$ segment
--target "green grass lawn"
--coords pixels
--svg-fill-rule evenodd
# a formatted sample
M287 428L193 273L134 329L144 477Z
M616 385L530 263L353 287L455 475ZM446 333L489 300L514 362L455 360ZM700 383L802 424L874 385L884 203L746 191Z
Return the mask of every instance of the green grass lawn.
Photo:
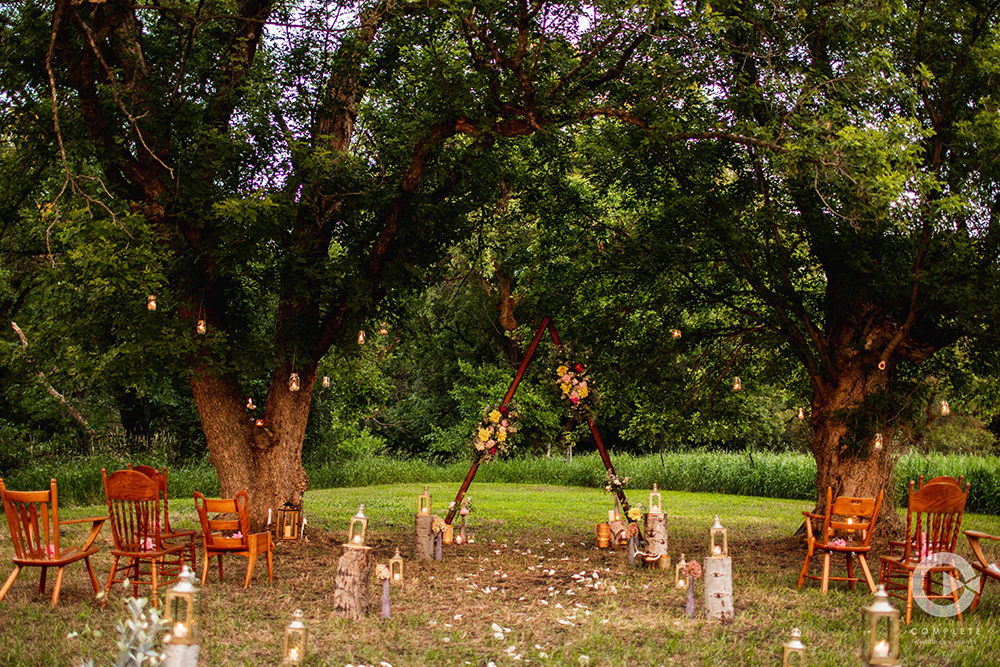
M793 626L801 627L810 665L860 665L861 608L872 600L866 589L837 584L824 597L815 581L795 589L805 551L792 536L808 502L710 494L663 492L663 506L669 514L671 556L702 559L707 551L707 535L714 513L727 525L733 563L735 620L725 625L704 619L701 581L697 588L698 614L693 621L683 616L685 594L672 586L672 572L628 568L625 551L595 549L595 526L612 506L609 494L587 488L475 483L469 491L475 507L468 524L478 541L473 545L446 547L444 562L406 562L405 585L392 590L392 619L378 617L379 586L372 585L373 615L355 622L333 614L334 576L349 518L363 502L370 520L369 541L379 562L385 562L397 547L407 559L413 554L413 516L422 484L392 485L317 491L306 494L307 541L278 545L274 583L268 584L262 560L249 591L241 590L245 560L229 559L224 584L212 572L203 593L204 634L200 664L216 667L278 664L283 630L293 609L303 608L312 639L308 665L474 665L707 665L780 665L782 644ZM60 607L52 611L37 590L37 571L25 570L0 608L0 664L12 666L74 665L89 657L98 665L112 664L116 624L125 617L118 591L104 611L95 603L82 565L67 570ZM961 621L933 618L918 610L902 636L902 664L913 667L990 665L1000 657L1000 585L989 587L978 610ZM192 501L171 498L172 523L197 527ZM962 527L999 534L1000 517L967 514ZM458 485L430 484L436 510L443 514ZM106 577L111 559L104 549L95 563L99 577ZM10 547L5 529L0 536L0 563L9 564ZM628 490L631 502L648 503L648 491ZM63 513L82 517L101 509L78 506ZM67 639L67 633L87 629L79 638ZM968 546L962 541L958 553L970 557Z

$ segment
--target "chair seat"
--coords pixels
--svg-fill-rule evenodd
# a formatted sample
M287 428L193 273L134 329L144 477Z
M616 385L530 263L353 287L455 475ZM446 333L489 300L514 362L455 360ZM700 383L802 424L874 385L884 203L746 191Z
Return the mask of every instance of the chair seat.
M244 583L244 590L249 586L258 555L266 555L269 582L273 580L273 544L270 532L249 534L248 493L243 489L230 499L210 499L197 492L194 493L195 504L202 527L202 536L204 551L204 560L201 583L205 585L211 559L218 557L219 580L224 581L223 555L230 554L247 557L249 562ZM223 518L235 514L237 519Z
M17 564L27 566L46 566L59 567L96 553L101 549L97 546L91 546L88 550L83 550L77 547L65 547L60 549L61 555L59 559L52 557L45 558L21 557L13 557L11 561Z
M883 497L882 491L876 498L859 498L843 496L833 499L833 488L828 488L824 515L805 511L807 553L797 584L800 589L806 579L820 580L822 593L828 592L830 581L846 581L852 590L856 582L863 581L875 593L874 581L867 563L867 557L870 552L870 542ZM831 576L830 567L832 554L844 554L846 567L846 576ZM810 561L817 552L823 552L822 574L809 574ZM814 535L813 520L822 521L822 533ZM853 559L856 558L864 576L855 576ZM856 540L859 535L862 541Z
M815 548L826 550L839 552L862 553L869 553L872 547L856 543L839 544L828 542L826 543L817 543Z

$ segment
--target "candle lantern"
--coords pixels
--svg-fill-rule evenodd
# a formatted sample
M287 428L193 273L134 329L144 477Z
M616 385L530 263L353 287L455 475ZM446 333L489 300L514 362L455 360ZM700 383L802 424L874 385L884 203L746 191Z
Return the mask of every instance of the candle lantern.
M883 448L883 436L880 432L876 434L874 442L874 449L877 451L881 451Z
M179 578L179 582L172 588L167 591L164 605L167 624L169 632L164 639L165 643L179 645L188 645L197 644L199 637L198 591L194 585L195 575L186 564L182 568Z
M357 341L359 345L363 345L365 342L365 338L366 338L364 330L360 330L358 334Z
M801 631L797 628L793 628L791 632L791 639L783 645L783 650L782 667L803 667L805 664L805 649L804 645L801 641Z
M197 319L196 330L197 334L202 335L206 334L207 328L206 319Z
M681 338L682 334L680 330L678 329L673 329L671 333L673 338L677 339Z
M329 388L330 386L330 380L329 376L324 375L322 379L322 387L325 388Z
M865 632L862 639L862 656L863 664L867 667L878 665L883 666L898 667L899 637L899 611L893 607L883 585L879 585L874 602L869 606L864 608Z
M733 390L736 391L740 391L741 389L741 381L738 375L734 378L733 385Z
M402 583L403 579L403 559L400 554L399 549L397 548L393 557L389 561L390 578L393 583Z
M150 294L147 299L147 309L150 311L156 311L157 307L157 302L155 294Z
M804 408L800 407L799 409L798 407L798 419L803 420L805 417L805 413Z
M298 392L300 389L300 380L298 372L292 372L289 377L288 383L288 387L291 392Z
M299 529L301 513L299 509L294 506L290 503L286 503L285 505L278 509L277 528L277 534L280 539L285 540L297 540L299 536Z
M388 334L388 329L387 324L383 322L380 327L379 331L380 335L385 336Z
M950 415L950 406L946 400L941 400L941 416L946 417Z
M676 587L680 589L687 589L687 580L686 563L684 554L682 553L680 559L675 568L675 573Z
M425 485L423 493L418 495L418 514L423 515L429 515L431 512L431 496L428 492L428 487Z
M294 610L292 617L292 621L286 626L284 634L284 664L293 665L298 665L303 662L307 648L307 637L308 633L303 620L303 612L300 610Z
M655 482L650 494L649 507L649 513L662 513L662 495L658 490L657 485Z
M348 535L348 544L356 546L364 546L368 521L364 513L364 505L360 504L357 514L351 518Z
M710 557L728 557L727 529L721 524L719 515L715 515L713 524L710 529L710 548L709 553Z

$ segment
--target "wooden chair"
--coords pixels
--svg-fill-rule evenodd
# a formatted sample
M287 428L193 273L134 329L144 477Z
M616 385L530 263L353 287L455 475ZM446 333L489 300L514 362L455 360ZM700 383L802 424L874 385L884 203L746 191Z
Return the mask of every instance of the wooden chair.
M177 530L172 528L170 524L168 500L167 467L163 467L162 472L151 466L143 465L133 465L129 464L129 469L138 471L157 482L160 490L163 506L163 516L162 537L169 541L178 539L182 542L187 540L190 553L190 561L193 569L196 565L195 539L196 530Z
M900 554L882 556L880 581L886 588L888 594L906 601L906 624L911 621L914 596L913 585L914 573L923 558L934 553L954 553L967 499L969 484L963 489L955 484L947 483L926 484L918 490L914 489L915 483L911 479L908 496L906 534ZM932 589L934 574L961 578L954 564L943 562L927 568L924 583L924 599L950 599L955 603L957 616L961 621L961 611L958 606L959 593L958 588L942 585L940 594L935 594Z
M49 491L8 491L0 477L0 492L14 547L13 561L15 568L0 591L0 600L3 600L24 567L41 567L39 590L40 595L45 592L47 568L58 567L50 606L58 604L65 566L81 559L85 561L95 594L99 592L97 579L89 557L100 549L94 542L108 517L93 517L60 521L56 480L51 478ZM90 532L82 546L64 546L60 544L62 528L69 525L90 522L91 526Z
M242 489L233 499L208 499L198 492L194 493L195 502L202 528L204 554L203 573L200 585L205 586L211 558L217 556L220 582L224 580L223 557L227 552L249 558L243 589L248 589L258 555L265 554L267 559L268 580L273 582L273 562L272 557L274 546L270 532L249 534L248 493ZM209 517L209 513L236 516L234 518Z
M950 484L960 488L964 477L961 474L958 479L950 476L938 476L925 481L924 476L919 474L917 486L918 490L929 484ZM888 540L889 552L888 556L895 556L897 548L901 550L903 546L903 542L898 540Z
M980 575L980 587L969 609L970 612L974 611L978 605L987 580L991 578L1000 581L1000 562L990 563L983 550L980 540L989 540L1000 541L1000 537L976 531L963 531L969 542L977 561L970 564Z
M871 548L870 543L883 498L883 492L879 492L876 498L839 497L834 501L832 489L828 487L825 513L821 515L805 512L808 550L797 585L800 589L807 578L821 581L821 589L824 594L829 590L829 581L847 581L851 590L861 578L854 575L852 556L856 556L864 575L864 580L873 594L876 589L867 561L867 556ZM830 561L833 553L841 553L845 555L847 577L830 576ZM810 562L817 550L823 553L822 575L812 575L808 573ZM814 519L823 521L822 533L818 537L814 535L812 523Z
M109 475L102 468L102 475L111 522L114 545L112 552L114 559L105 591L106 596L114 583L128 580L133 586L133 595L138 596L139 585L151 584L153 605L157 605L157 588L176 582L184 561L185 544L164 542L160 510L160 490L157 482L140 472L133 470L120 470ZM143 565L148 563L149 571L144 570ZM126 562L120 565L122 558Z

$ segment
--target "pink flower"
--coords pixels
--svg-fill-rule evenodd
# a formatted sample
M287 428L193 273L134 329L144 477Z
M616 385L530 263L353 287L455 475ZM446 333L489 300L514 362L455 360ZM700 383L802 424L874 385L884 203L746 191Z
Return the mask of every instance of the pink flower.
M491 448L491 449L495 447L496 443L494 439L489 439L486 443L487 446Z
M570 400L573 405L577 405L579 402L579 398L576 396L572 396L571 394L570 399Z
M501 421L501 426L503 427L507 427L508 425L508 421L505 419Z
M231 538L236 539L242 539L243 535L241 531L237 531L231 535Z
M571 382L572 378L572 376L568 373L561 377L561 382Z

